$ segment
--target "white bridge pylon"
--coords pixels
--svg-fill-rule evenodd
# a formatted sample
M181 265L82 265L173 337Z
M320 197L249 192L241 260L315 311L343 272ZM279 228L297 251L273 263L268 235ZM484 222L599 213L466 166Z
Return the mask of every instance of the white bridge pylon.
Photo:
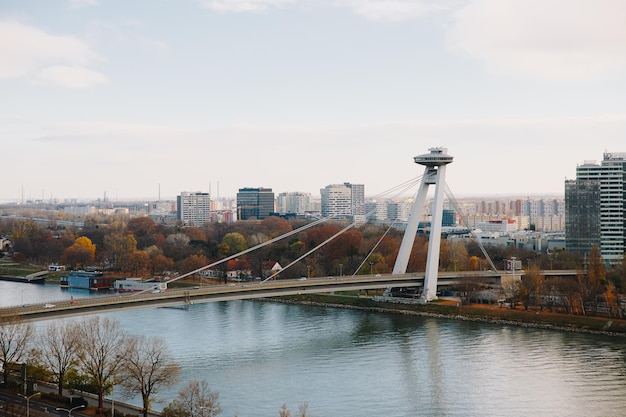
M453 157L447 154L447 148L437 147L429 149L430 153L414 157L414 162L426 167L421 183L414 200L409 220L403 238L392 274L405 274L417 232L419 223L423 214L424 206L430 185L435 185L435 191L433 205L427 260L422 298L424 302L435 300L436 296L442 224L444 192L446 165L453 161Z

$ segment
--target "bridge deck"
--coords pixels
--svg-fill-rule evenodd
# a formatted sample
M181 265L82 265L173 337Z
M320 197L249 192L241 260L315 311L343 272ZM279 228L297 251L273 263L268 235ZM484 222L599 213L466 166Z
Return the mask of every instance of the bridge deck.
M412 273L408 274L392 274L310 278L305 280L274 280L262 283L247 283L220 285L211 285L193 289L188 288L170 289L162 293L128 293L78 299L0 308L0 318L15 317L28 321L42 320L62 316L74 316L126 309L157 307L242 299L251 299L310 293L328 293L338 291L373 289L383 289L389 287L423 287L424 273ZM470 272L439 272L438 284L442 287L458 284L469 280L489 285L500 285L502 276L510 276L510 273L486 271L474 271ZM545 271L561 276L575 276L577 271ZM515 275L520 275L520 270Z

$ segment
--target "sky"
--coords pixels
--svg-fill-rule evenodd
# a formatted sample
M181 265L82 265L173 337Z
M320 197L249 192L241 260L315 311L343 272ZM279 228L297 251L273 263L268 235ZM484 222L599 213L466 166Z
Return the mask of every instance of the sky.
M215 197L235 196L240 187L270 187L275 193L297 191L317 194L326 185L347 182L365 185L366 196L380 196L424 172L412 158L444 146L455 161L447 167L446 181L454 196L510 194L536 196L564 193L564 179L574 179L576 166L590 160L601 161L604 152L626 152L626 2L617 0L18 0L0 3L0 202L34 199L170 199L184 191L210 192Z

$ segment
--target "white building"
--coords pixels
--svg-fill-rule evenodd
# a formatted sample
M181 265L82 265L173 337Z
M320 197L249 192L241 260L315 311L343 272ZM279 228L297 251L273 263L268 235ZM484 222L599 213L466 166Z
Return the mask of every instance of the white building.
M364 185L358 184L342 183L344 184L337 184L329 185L320 190L321 198L321 211L322 217L340 217L349 218L359 222L365 222L365 204Z
M186 225L199 227L211 221L211 208L210 193L195 192L182 192L180 196L177 197L177 218L183 222Z
M302 192L283 192L278 195L277 200L277 211L282 214L293 213L300 215L303 215L311 209L311 194Z
M487 222L479 222L476 227L486 233L492 233L496 232L498 233L505 234L514 232L519 229L516 220L512 219L503 219L499 220L491 220Z

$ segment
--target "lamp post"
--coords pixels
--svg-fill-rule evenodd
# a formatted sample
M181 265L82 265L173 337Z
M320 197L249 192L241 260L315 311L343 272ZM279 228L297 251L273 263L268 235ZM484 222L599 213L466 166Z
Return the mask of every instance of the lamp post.
M27 409L27 417L30 417L30 399L35 396L41 394L41 392L36 392L28 396L19 394L22 396L26 399Z
M374 262L372 261L369 262L370 268L370 275L373 275L373 268Z
M343 266L343 264L339 264L340 269L340 273L339 276L342 277L343 275L343 270L342 272Z
M56 408L56 411L64 411L68 412L68 417L72 417L71 416L72 411L73 411L80 408L84 408L86 406L83 404L69 409L63 408Z
M310 279L310 270L311 268L308 264L307 266L307 278Z

